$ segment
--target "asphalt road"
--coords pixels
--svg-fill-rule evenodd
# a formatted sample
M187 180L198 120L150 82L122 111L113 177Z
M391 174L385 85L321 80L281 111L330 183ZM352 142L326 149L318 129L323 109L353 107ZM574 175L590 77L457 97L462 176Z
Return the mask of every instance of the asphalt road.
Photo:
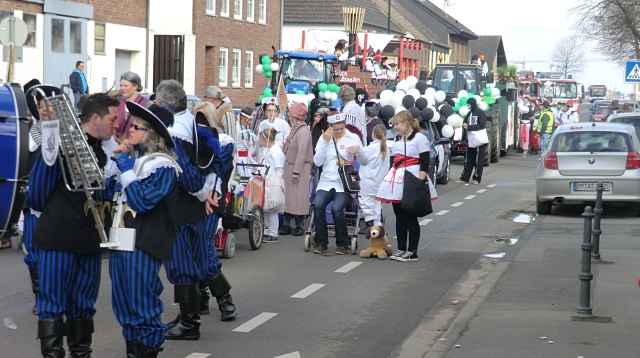
M275 244L265 244L259 251L250 251L244 230L236 233L240 243L235 257L224 261L224 270L233 285L232 293L239 309L238 319L233 322L220 322L217 313L202 318L202 339L196 342L166 342L161 357L191 358L222 357L395 357L397 349L427 315L431 315L436 305L452 286L474 267L483 254L499 250L494 239L515 236L527 225L512 222L517 211L531 211L533 207L535 157L524 158L514 153L487 169L482 185L465 185L453 182L438 188L440 196L434 206L434 213L421 221L420 261L413 263L361 259L357 256L339 256L323 257L303 252L303 241L298 238L287 237ZM39 348L36 339L36 320L31 314L33 299L21 253L16 250L0 250L0 317L4 324L0 326L0 357L38 357ZM94 357L124 357L124 342L111 308L111 294L107 260L103 260L101 293L97 305ZM165 280L165 320L173 319L178 309L172 302L173 290ZM452 170L452 178L458 177L462 167L456 165ZM393 236L394 223L391 218L386 225ZM366 245L366 240L360 240L361 247Z

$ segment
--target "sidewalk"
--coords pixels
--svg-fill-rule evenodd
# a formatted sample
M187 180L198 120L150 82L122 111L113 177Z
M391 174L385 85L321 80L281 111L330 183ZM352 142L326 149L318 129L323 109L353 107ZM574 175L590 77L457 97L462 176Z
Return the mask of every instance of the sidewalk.
M594 357L621 358L640 357L640 289L635 282L640 273L640 222L631 216L621 219L603 219L602 258L615 263L593 265L592 304L594 315L613 317L613 323L597 323L575 322L571 320L578 302L578 274L580 267L580 245L582 238L582 220L576 215L568 217L539 217L532 235L526 240L521 241L522 248L513 259L510 266L461 336L451 347L446 358L577 357L590 358Z

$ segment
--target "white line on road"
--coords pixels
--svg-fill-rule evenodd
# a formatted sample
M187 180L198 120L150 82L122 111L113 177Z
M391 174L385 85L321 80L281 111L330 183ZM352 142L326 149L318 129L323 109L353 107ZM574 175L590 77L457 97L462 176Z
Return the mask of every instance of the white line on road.
M487 192L487 190L485 189L481 189L479 190L475 193L481 194Z
M430 219L424 219L419 222L420 227L421 226L425 226L432 222L434 220Z
M456 202L452 204L451 203L451 207L459 207L463 205L465 203L463 202Z
M315 283L310 285L291 296L291 298L297 298L302 299L306 298L325 286L325 284Z
M280 355L273 358L302 358L301 354L297 351L296 352L286 353L288 354Z
M347 273L354 269L363 263L358 261L353 261L348 263L334 271L336 273Z
M277 313L263 312L257 316L241 325L234 329L233 332L248 333L254 329L268 321L277 315Z
M471 200L475 198L477 196L473 195L470 195L464 198L466 200Z
M443 216L447 214L448 212L449 214L449 210L442 210L438 212L434 215L439 216Z
M494 184L489 184L491 185L487 185L487 188L494 188L498 185Z
M210 356L211 356L211 354L203 353L192 353L185 357L186 358L206 358Z

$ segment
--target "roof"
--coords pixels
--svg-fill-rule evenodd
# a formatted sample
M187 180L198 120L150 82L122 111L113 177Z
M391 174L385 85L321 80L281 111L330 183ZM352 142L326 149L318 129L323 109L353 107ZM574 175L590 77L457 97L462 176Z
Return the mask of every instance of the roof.
M377 29L386 32L387 24L387 18L386 11L382 12L374 0L318 0L314 1L304 0L283 0L283 18L285 24L335 25L342 26L343 22L342 7L348 6L360 7L366 9L364 23L364 27ZM406 30L400 26L392 19L390 30L395 33L405 34Z
M479 36L478 39L469 41L469 45L471 56L475 55L484 54L486 60L489 65L491 70L496 70L495 68L491 68L493 66L494 60L497 56L497 67L505 66L508 64L501 35L500 36Z
M432 43L445 48L449 48L448 39L448 33L445 27L437 22L429 21L425 21L422 7L414 0L396 0L392 2L393 9L396 13L394 17L397 21L399 14L402 19L402 25L408 28L408 31L419 39L428 42ZM382 0L385 4L387 0ZM424 40L419 38L424 36ZM409 23L409 26L404 23ZM392 17L394 14L392 10Z
M635 131L631 125L618 123L600 122L592 122L590 123L566 124L562 125L557 128L556 133L576 132L579 131L583 132L594 131L611 131L629 133L634 133Z
M612 114L608 119L609 122L616 119L625 118L637 118L640 122L640 112L627 112L629 113L624 113Z
M427 20L435 20L446 26L449 34L461 37L464 39L471 40L479 38L473 31L464 25L437 6L428 0L400 0L404 3L414 3L420 7L425 12L429 14L430 19L424 19ZM431 25L431 21L428 21L429 25Z
M337 62L337 58L335 55L309 51L283 51L281 50L276 52L276 56L281 57L318 60L322 61L323 60L330 62Z

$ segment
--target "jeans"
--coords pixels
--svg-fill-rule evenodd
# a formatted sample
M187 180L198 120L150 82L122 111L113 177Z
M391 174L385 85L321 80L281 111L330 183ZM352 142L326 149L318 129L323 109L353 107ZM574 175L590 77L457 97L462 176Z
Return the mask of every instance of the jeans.
M541 152L545 152L548 148L549 144L550 144L551 134L541 134Z
M350 198L348 194L343 192L341 193L334 190L329 191L317 190L314 201L314 214L316 234L315 239L318 244L323 248L327 248L328 244L328 234L325 211L328 204L333 200L332 211L335 225L336 247L345 247L349 246L346 223L344 215L345 210Z

